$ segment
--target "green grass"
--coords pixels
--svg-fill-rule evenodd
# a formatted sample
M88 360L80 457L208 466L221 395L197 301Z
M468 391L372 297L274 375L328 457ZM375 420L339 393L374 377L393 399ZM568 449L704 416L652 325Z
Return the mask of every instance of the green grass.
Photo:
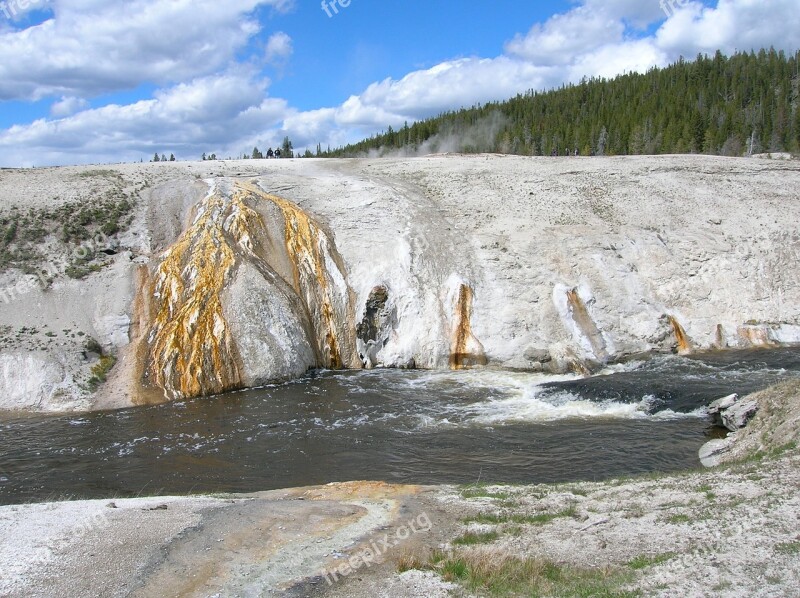
M520 525L530 524L539 525L548 523L558 518L573 518L577 516L577 510L575 506L571 506L557 513L541 513L533 515L511 514L512 513L504 514L483 513L463 519L464 524L476 523L481 524L499 525L509 523Z
M739 466L736 470L741 472L743 466L758 463L764 460L776 459L790 452L796 451L799 445L795 440L782 445L776 446L766 451L756 451L739 460L730 463L731 466Z
M117 361L114 356L102 356L98 362L91 367L92 376L89 378L88 383L91 390L96 390L100 385L106 381L108 373L113 368Z
M691 522L691 518L687 515L683 514L675 514L669 516L665 519L667 523L674 524L680 524L687 523Z
M487 498L499 500L507 500L510 495L506 492L493 492L489 491L487 485L474 484L462 487L460 491L462 498L466 499L483 498Z
M475 554L451 554L435 553L427 562L417 567L439 573L445 581L456 582L464 586L469 591L488 596L539 596L566 597L627 598L639 596L638 592L628 591L621 589L633 580L633 572L619 568L587 568L570 566L539 559Z
M123 190L121 179L113 179L114 188L105 193L97 192L90 197L64 204L54 208L32 208L24 211L15 206L0 211L0 273L10 269L17 269L29 274L37 274L45 263L54 263L54 256L51 249L42 250L47 241L58 241L62 243L61 250L70 262L72 276L79 279L94 270L86 269L95 260L104 256L100 251L98 239L113 237L128 229L133 220L134 198ZM89 171L80 176L98 176ZM82 256L79 260L76 255Z
M467 532L453 540L452 544L456 546L466 546L489 543L499 539L499 534L495 531L488 532L479 533L471 532Z
M640 570L651 566L661 564L671 559L676 555L673 553L664 553L662 554L653 556L643 555L638 556L627 563L629 567L634 570Z
M712 486L709 484L701 484L697 489L698 492L704 493L707 500L711 501L716 500L717 496L712 490Z
M786 555L796 555L800 554L800 541L793 542L777 544L774 548L775 552L779 554Z

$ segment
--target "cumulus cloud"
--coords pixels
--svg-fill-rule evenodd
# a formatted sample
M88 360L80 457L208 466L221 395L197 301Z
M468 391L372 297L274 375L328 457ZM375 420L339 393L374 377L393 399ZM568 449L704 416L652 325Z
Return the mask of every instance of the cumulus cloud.
M702 52L735 52L772 46L789 51L800 48L800 15L795 0L719 0L711 7L697 0L676 2L676 9L668 19L656 0L586 0L509 40L500 56L462 58L374 83L339 105L301 112L282 99L268 97L269 81L236 64L236 54L261 28L251 11L262 5L285 11L292 5L285 0L190 0L109 2L105 0L53 0L54 18L26 31L0 32L0 51L13 58L0 64L0 98L55 97L51 120L45 119L0 131L0 163L54 163L121 160L162 151L193 158L205 151L235 155L256 146L274 145L289 133L296 148L350 142L381 129L475 103L504 99L531 89L544 89L587 76L612 77L623 72L642 71ZM93 93L136 86L146 81L161 86L151 99L87 110L78 98L93 97ZM269 38L264 52L267 61L285 60L292 52L293 39L280 31Z
M265 52L266 60L269 64L281 64L290 57L293 52L292 38L284 32L277 32L268 39Z
M84 97L115 91L135 88L144 83L169 84L216 72L225 67L261 28L252 11L262 5L284 12L292 6L288 0L174 0L163 2L148 0L52 0L52 17L40 24L23 30L13 30L0 33L0 100L33 100L59 95Z
M157 92L154 98L127 105L114 104L100 108L82 111L69 117L55 120L40 119L29 125L15 126L0 133L0 163L12 155L22 165L59 163L67 155L80 162L104 162L116 160L134 160L154 152L173 152L181 158L197 159L203 151L231 150L232 155L248 147L237 145L252 140L252 132L278 128L286 115L291 112L285 100L266 98L268 81L255 78L251 72L229 72L218 75L204 77Z
M62 98L51 106L50 112L52 116L58 118L68 116L85 109L89 106L89 102L82 98L70 97L62 96Z

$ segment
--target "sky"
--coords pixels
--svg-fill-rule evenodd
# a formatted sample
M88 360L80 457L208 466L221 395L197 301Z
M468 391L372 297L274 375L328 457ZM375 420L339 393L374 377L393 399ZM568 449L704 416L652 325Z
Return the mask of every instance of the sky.
M584 77L605 77L662 66L703 53L746 51L772 47L790 52L800 50L800 0L578 0L543 2L512 0L477 2L445 0L0 0L0 166L8 167L148 161L155 152L195 161L204 153L227 157L278 146L288 134L296 150L334 147L449 110L579 81Z

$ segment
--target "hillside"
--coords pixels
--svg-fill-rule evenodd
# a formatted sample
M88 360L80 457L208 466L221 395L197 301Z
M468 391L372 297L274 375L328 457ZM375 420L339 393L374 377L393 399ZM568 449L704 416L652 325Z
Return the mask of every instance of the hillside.
M627 74L611 80L593 79L545 92L529 92L504 102L498 102L447 113L372 137L363 141L319 154L323 157L352 157L389 154L410 155L444 152L482 153L487 152L522 155L563 155L577 151L582 155L616 155L700 153L733 156L771 151L800 152L800 52L791 57L779 52L762 50L758 53L742 54L726 57L719 53L712 57L698 56L695 61L681 61L666 68L652 70L644 74Z

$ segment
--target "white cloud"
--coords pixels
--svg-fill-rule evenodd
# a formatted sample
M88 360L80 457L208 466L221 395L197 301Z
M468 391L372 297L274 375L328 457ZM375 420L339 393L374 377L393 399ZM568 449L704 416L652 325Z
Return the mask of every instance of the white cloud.
M50 112L52 116L58 118L68 116L85 109L89 106L89 102L82 98L62 96L62 98L51 106Z
M258 6L270 6L277 10L288 10L292 4L287 0L175 0L155 2L151 0L52 0L53 16L40 24L26 29L0 33L0 99L37 99L59 95L85 97L112 91L135 88L143 83L169 84L213 73L226 66L261 26L251 13Z
M679 11L660 28L653 41L655 45L674 56L681 54L691 58L701 52L712 53L719 49L725 53L772 47L789 51L800 49L800 7L797 0L719 0L716 7L704 7L696 1Z
M278 32L270 36L266 45L265 53L267 62L271 64L281 64L293 54L293 46L291 37L287 34L283 32Z
M559 65L568 64L574 60L575 56L589 52L608 44L621 42L625 29L625 24L618 18L613 17L604 10L585 6L581 6L565 14L555 16L543 24L537 24L524 36L518 36L506 45L507 54L540 65Z
M180 158L198 158L203 151L229 152L234 155L244 150L251 141L254 131L266 131L280 127L283 120L291 111L284 100L266 98L267 81L255 79L250 72L230 72L202 78L158 92L154 98L127 105L112 105L84 111L65 118L54 120L40 119L29 125L18 125L0 133L0 162L39 165L68 162L104 162L118 160L134 160L154 152L173 152Z

